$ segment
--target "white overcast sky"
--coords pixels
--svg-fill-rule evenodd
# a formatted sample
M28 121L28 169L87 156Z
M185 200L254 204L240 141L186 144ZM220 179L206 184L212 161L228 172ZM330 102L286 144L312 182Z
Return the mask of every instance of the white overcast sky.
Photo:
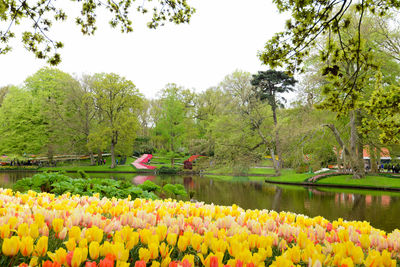
M141 93L150 98L154 98L157 92L168 83L174 83L199 92L216 85L227 75L237 69L254 73L260 70L266 70L266 66L262 66L257 56L257 52L262 49L265 43L276 32L283 30L286 16L279 14L271 0L192 0L188 2L197 9L191 20L190 24L180 25L168 24L155 30L147 29L144 17L137 13L133 13L133 20L134 32L124 35L117 30L109 27L106 19L98 17L98 29L95 36L83 36L78 27L73 24L73 15L68 22L54 27L50 35L63 42L65 46L60 51L62 58L62 63L56 67L68 73L79 75L83 73L90 74L101 72L113 72L123 76L135 83ZM24 80L42 67L47 65L45 61L37 59L24 49L17 35L17 40L12 42L13 51L6 55L0 55L0 86L11 84L17 85L22 84Z

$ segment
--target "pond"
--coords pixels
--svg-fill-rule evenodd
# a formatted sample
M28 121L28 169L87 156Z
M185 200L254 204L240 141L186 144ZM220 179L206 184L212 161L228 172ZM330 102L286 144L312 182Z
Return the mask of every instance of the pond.
M340 217L349 220L369 221L371 225L389 232L400 226L400 193L377 191L324 188L307 188L300 186L288 186L274 185L263 182L251 181L246 177L236 177L231 181L225 181L197 176L150 176L130 174L122 174L96 173L89 176L119 179L130 179L134 184L142 183L146 180L150 180L160 185L168 183L179 183L184 185L188 192L193 191L195 200L222 205L229 205L236 204L245 209L267 209L279 211L289 211L314 217L320 215L330 220L334 220ZM0 186L9 187L18 179L34 175L32 172L0 172Z

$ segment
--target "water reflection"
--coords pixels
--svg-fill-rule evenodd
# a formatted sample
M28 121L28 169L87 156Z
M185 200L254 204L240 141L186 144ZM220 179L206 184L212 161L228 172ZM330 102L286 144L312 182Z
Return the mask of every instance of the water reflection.
M137 184L135 185L142 184L146 181L148 180L150 181L154 181L156 177L157 176L137 176L132 179L132 183Z
M245 209L266 209L280 211L289 211L307 215L312 217L320 215L330 220L334 220L341 217L347 220L362 220L369 221L375 227L388 231L399 228L400 216L400 193L377 191L342 189L293 186L284 186L268 184L260 181L252 181L247 177L235 177L230 181L226 181L196 176L148 176L129 174L118 174L97 173L88 175L92 177L102 178L125 179L137 184L150 180L161 186L169 183L173 184L178 183L183 184L187 191L193 191L195 200L222 205L229 205L236 204ZM31 176L35 173L11 172L2 172L0 176L0 186L9 186L22 177ZM72 176L79 177L75 174L67 174Z

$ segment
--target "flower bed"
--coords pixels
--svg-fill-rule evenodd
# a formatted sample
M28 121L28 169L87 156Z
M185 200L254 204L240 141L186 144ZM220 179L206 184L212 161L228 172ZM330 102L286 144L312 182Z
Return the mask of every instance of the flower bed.
M154 166L143 164L149 162L149 160L153 157L152 154L144 154L139 158L135 160L132 164L136 169L147 170L153 170L157 167Z
M237 266L396 266L400 250L400 231L396 230L389 234L373 228L366 222L347 222L341 219L331 222L321 217L310 218L306 216L283 212L279 213L265 210L243 210L235 205L227 207L171 200L119 199L112 199L65 194L58 197L47 193L38 193L31 191L26 194L15 193L9 189L0 189L0 240L2 248L0 259L0 266L80 266L220 266L226 265Z

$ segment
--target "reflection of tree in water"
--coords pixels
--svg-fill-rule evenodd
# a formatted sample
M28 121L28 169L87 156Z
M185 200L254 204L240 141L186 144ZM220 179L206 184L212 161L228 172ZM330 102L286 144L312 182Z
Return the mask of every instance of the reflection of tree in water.
M5 187L11 187L16 181L26 177L30 177L37 173L35 172L15 171L7 171L5 172L0 172L0 186Z

